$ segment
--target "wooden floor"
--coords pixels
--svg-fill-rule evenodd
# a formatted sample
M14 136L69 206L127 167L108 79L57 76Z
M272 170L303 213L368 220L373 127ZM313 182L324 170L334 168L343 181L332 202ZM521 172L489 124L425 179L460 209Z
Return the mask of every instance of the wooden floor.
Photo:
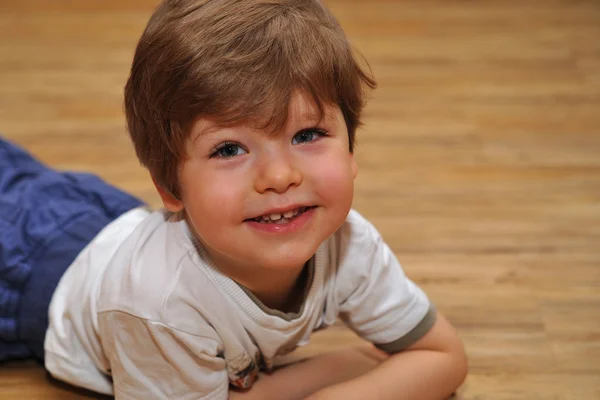
M358 160L360 168L354 206L376 224L403 264L408 274L419 283L459 330L470 357L470 375L460 394L465 399L600 400L600 2L596 0L476 1L440 0L329 0L354 45L368 58L380 85L366 111L366 125L359 134ZM90 1L1 0L0 5L0 131L56 168L89 170L159 207L159 201L144 170L139 167L126 137L122 109L122 91L136 42L155 1ZM0 399L74 399L88 396L49 380L41 367L31 363L0 365ZM353 335L339 326L317 335L307 351L316 352L357 342Z

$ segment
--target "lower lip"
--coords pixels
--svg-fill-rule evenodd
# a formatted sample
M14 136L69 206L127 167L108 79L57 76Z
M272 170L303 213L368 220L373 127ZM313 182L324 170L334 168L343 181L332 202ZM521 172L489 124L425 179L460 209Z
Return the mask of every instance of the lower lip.
M246 222L252 228L262 232L279 234L290 233L300 230L312 217L314 212L315 208L311 208L300 215L296 217L289 222L285 224L267 223L262 223L251 220Z

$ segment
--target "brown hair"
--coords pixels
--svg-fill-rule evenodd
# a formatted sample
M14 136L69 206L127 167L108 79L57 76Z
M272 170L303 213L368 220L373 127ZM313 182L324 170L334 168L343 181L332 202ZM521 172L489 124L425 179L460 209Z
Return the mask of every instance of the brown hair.
M258 123L274 132L283 127L287 118L288 104L294 92L299 89L311 97L322 119L325 104L337 104L343 113L349 134L350 151L353 151L356 131L365 102L365 90L376 87L374 79L362 70L355 59L344 33L335 18L319 0L165 0L156 9L138 43L128 81L125 88L125 109L129 132L141 163L146 166L157 183L176 197L180 197L177 173L180 162L186 158L185 144L192 123L199 116L210 117L224 125L246 122Z

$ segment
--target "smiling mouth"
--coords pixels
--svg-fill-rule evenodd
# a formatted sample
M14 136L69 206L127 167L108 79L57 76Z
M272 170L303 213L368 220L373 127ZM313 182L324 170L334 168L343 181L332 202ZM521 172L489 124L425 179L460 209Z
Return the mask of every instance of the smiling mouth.
M304 213L309 210L317 206L310 206L308 207L300 207L296 209L288 211L284 213L277 213L269 214L246 220L247 221L252 221L264 224L284 224L288 223Z

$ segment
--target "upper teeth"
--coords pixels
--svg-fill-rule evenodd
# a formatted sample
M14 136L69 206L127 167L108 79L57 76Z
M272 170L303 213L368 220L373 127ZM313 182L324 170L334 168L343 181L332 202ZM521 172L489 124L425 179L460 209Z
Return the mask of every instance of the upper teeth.
M273 214L268 215L270 216L266 216L266 219L275 220L277 220L281 218L281 214L275 213ZM264 216L263 218L265 218Z
M293 211L288 211L282 214L286 218L290 218L296 214L297 214L297 210L291 210Z
M299 208L301 209L297 209L289 211L284 212L283 214L279 213L275 213L268 215L264 215L259 218L261 218L266 221L270 221L268 220L275 221L281 219L282 217L286 218L290 218L300 213L300 211L304 208Z

